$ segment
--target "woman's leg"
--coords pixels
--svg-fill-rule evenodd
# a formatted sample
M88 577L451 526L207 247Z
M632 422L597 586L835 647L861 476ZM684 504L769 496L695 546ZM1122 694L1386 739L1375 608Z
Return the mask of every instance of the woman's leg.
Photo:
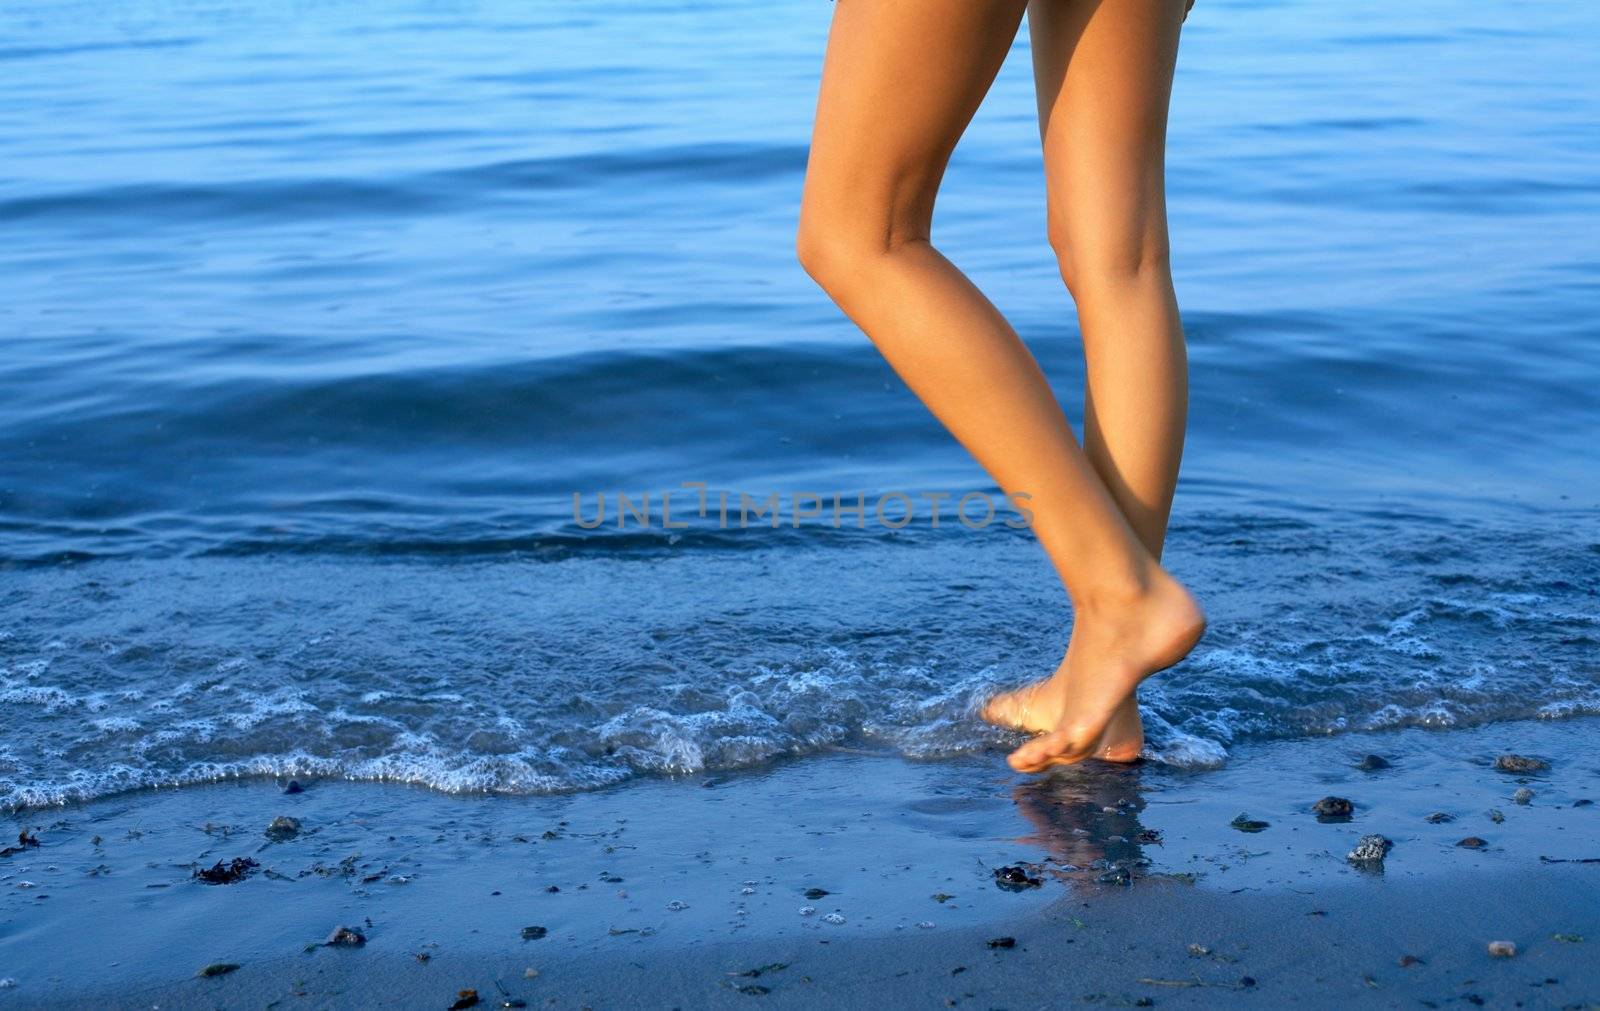
M1164 157L1167 114L1184 0L1033 0L1029 18L1049 202L1049 236L1077 307L1087 361L1084 450L1146 549L1160 559L1183 444L1187 401L1186 353L1169 269L1164 186ZM996 697L984 711L991 721L1035 731L1052 729L1064 706L1066 687L1054 678ZM1131 695L1110 723L1095 755L1114 760L1136 759L1143 742L1136 701Z
M1088 757L1114 713L1144 677L1183 658L1203 631L1203 617L1189 594L1168 576L1142 544L1071 432L1037 364L999 312L928 240L934 200L949 155L1004 60L1026 0L838 0L828 46L801 215L798 249L804 267L871 339L900 376L1007 493L1028 493L1036 534L1072 598L1076 618L1063 676L1063 713L1055 728L1011 756L1014 767L1029 770Z

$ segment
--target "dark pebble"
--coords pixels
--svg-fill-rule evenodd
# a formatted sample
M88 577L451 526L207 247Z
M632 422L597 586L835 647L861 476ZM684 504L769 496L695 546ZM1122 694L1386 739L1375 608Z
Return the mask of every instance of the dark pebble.
M479 1002L479 997L475 989L464 989L459 991L456 1000L448 1006L448 1011L461 1011L476 1006Z
M1014 948L1016 944L1015 938L1010 936L1005 936L994 938L987 941L987 946L992 949L1007 949Z
M1025 869L1019 866L1008 866L999 868L994 871L994 877L997 885L1003 889L1013 891L1020 891L1025 889L1042 887L1042 879L1030 876Z
M1439 824L1451 822L1455 820L1454 815L1444 812L1435 812L1428 815L1425 820L1431 824Z
M1230 826L1242 832L1249 833L1258 833L1270 827L1269 823L1250 819L1246 813L1242 813L1230 822Z
M1347 799L1334 796L1328 796L1321 799L1311 806L1319 822L1342 822L1349 821L1354 811L1354 804Z
M558 886L553 884L546 887L545 891L548 893L558 893L562 890Z
M1456 846L1463 848L1474 849L1482 849L1488 845L1485 839L1474 836L1469 836L1457 842Z
M521 929L521 938L524 940L534 940L544 938L548 932L547 928L542 926L528 926Z
M816 887L812 887L805 890L804 894L805 898L812 900L820 899L830 894L828 890Z
M283 792L290 795L303 793L305 788L302 784L292 779L284 788Z
M200 977L215 977L232 973L241 967L236 963L212 963L199 970L197 974Z
M366 937L357 929L342 925L335 928L323 943L328 946L360 947L366 943Z
M740 993L759 996L768 994L772 991L768 987L757 984L746 984L737 988Z
M1249 976L1243 976L1239 981L1241 986L1248 988L1255 987L1257 984L1256 978Z
M1422 960L1416 956L1408 954L1399 957L1398 964L1402 967L1410 967L1415 965L1422 964Z
M1143 829L1135 836L1134 841L1139 844L1150 845L1148 844L1162 845L1162 835L1160 831L1156 829Z
M244 879L259 865L252 858L242 857L234 859L226 864L220 860L211 868L198 869L194 870L194 877L205 883L217 885L234 883Z
M1537 758L1512 754L1498 756L1494 763L1496 770L1513 773L1525 773L1546 770L1550 767L1547 761Z
M1368 754L1358 761L1354 767L1364 771L1372 771L1390 768L1391 763L1379 755L1373 754Z
M1592 805L1593 801L1587 798L1584 798L1573 801L1572 807L1586 807Z
M1127 866L1117 866L1097 876L1096 882L1102 884L1129 886L1133 883L1133 874Z
M276 842L284 842L297 836L303 827L299 820L288 816L277 816L267 827L264 831L264 835L270 840Z

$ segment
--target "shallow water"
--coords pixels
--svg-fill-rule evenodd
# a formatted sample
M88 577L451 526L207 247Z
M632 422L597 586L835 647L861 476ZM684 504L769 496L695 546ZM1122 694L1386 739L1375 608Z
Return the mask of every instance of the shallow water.
M0 340L0 797L13 806L244 772L320 772L523 793L596 786L648 772L732 769L843 744L939 758L1005 743L969 716L973 699L1053 667L1070 617L1036 548L1013 529L932 523L925 498L908 527L831 528L826 517L743 531L694 515L690 480L727 492L868 496L993 489L791 261L794 212L829 5L795 0L751 19L742 5L639 2L607 8L472 3L11 3L0 14ZM1179 764L1216 764L1234 742L1406 725L1445 726L1600 711L1596 427L1599 174L1592 4L1496 7L1202 3L1184 31L1169 158L1175 266L1194 367L1191 439L1167 558L1207 601L1214 628L1195 655L1145 693L1153 756ZM1025 35L952 164L935 236L1016 322L1077 417L1082 374L1074 320L1047 248ZM616 493L653 494L652 525L616 529ZM608 525L587 531L573 521L572 493L609 497ZM670 489L686 529L661 529L661 494Z

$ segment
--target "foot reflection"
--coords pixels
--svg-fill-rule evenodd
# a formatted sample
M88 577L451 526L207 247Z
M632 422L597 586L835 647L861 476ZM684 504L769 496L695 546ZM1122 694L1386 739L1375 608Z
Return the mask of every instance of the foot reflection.
M1036 865L1027 865L1036 875L1067 881L1095 881L1105 884L1131 884L1151 863L1144 855L1144 846L1161 842L1159 833L1140 824L1139 814L1146 807L1140 785L1140 766L1087 763L1069 767L1015 786L1012 796L1022 814L1036 829L1018 841L1042 846L1049 854Z

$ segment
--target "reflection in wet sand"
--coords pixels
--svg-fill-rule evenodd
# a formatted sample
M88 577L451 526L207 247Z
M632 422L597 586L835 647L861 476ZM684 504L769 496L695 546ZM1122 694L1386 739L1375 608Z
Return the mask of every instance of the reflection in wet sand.
M1024 865L1031 873L1069 882L1093 881L1104 884L1132 884L1151 864L1142 847L1160 843L1159 832L1143 827L1138 816L1146 805L1141 788L1141 765L1115 766L1086 762L1016 786L1012 794L1020 812L1037 830L1018 841L1041 845L1049 854L1036 865Z

